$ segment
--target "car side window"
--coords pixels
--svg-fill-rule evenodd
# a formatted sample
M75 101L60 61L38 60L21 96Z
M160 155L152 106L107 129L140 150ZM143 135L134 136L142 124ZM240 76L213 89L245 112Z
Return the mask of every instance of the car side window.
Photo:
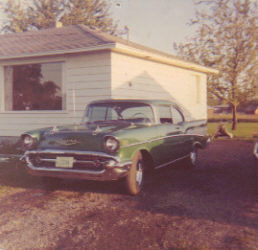
M160 123L172 123L172 119L171 108L172 107L163 105L158 107L159 111Z
M99 106L95 106L97 107L92 108L90 111L89 117L91 117L91 120L92 122L100 120L105 120L105 117L107 108L105 107Z
M118 120L119 119L118 115L115 111L114 109L110 108L108 108L107 111L106 118L104 119L109 120Z
M142 119L146 119L150 122L153 122L153 114L152 109L148 106L140 106L136 107L129 107L122 112L122 115L123 119Z
M182 123L184 120L184 118L182 114L177 108L173 107L172 106L172 111L173 123L176 124Z

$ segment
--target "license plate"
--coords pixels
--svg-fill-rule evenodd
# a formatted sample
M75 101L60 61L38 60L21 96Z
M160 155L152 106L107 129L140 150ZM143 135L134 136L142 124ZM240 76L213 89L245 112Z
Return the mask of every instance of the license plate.
M56 157L55 167L56 166L58 168L72 168L73 166L74 158L72 157Z

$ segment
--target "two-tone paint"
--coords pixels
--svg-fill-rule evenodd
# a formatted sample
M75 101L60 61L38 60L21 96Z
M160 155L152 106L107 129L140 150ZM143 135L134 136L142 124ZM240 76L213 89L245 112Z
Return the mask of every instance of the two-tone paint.
M126 176L131 166L134 155L138 152L142 153L147 164L147 168L160 168L174 162L188 157L194 148L202 148L206 146L208 139L205 120L191 121L185 121L183 116L183 121L178 124L160 122L160 115L157 108L162 105L174 107L183 115L183 111L175 104L169 101L151 100L103 100L92 102L90 105L101 103L139 103L151 106L154 118L152 122L142 124L132 123L119 123L99 125L93 124L85 124L61 126L31 131L24 133L20 138L29 135L35 138L35 144L33 148L25 151L22 158L26 163L28 171L33 175L58 177L100 180L115 180ZM54 166L57 158L62 156L71 156L75 159L73 164L85 162L92 163L91 169L76 169L74 166L68 169L64 168L58 168ZM111 153L104 147L105 139L110 136L116 138L119 142L119 151ZM37 159L33 159L34 155L38 157L44 157L44 159L38 159L39 166L35 166ZM51 165L44 166L44 162Z

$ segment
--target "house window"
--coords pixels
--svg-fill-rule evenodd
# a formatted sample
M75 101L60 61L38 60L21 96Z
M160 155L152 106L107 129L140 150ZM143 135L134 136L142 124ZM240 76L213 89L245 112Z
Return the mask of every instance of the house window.
M5 83L5 110L9 111L32 110L63 110L64 106L62 70L62 62L57 62L55 63L41 63L35 64L13 65L4 67Z

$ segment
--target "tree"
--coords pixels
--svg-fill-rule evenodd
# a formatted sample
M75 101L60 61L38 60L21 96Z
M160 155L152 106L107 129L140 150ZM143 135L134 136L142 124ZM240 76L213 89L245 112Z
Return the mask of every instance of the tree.
M99 29L101 30L113 34L117 31L117 26L113 21L109 13L109 6L105 0L34 0L21 4L21 1L17 0L8 0L6 4L2 4L2 8L8 19L6 23L2 27L2 32L21 32L34 29L42 29L56 26L56 22L60 21L64 25L84 24L90 27Z
M196 13L196 19L191 21L191 25L197 26L196 33L188 43L175 44L174 46L178 54L184 58L207 66L214 67L220 71L219 75L208 76L208 95L211 99L215 98L222 102L230 103L232 107L232 129L235 130L237 123L236 109L239 104L257 95L257 84L256 82L258 69L256 60L257 52L257 5L255 1L247 0L210 0L194 2L199 9Z
M109 7L106 1L100 0L70 0L66 7L66 13L62 17L60 21L66 25L72 25L76 24L81 23L91 27L96 27L104 31L114 34L117 30L117 25L113 23L113 19L110 16L108 12L109 11Z

